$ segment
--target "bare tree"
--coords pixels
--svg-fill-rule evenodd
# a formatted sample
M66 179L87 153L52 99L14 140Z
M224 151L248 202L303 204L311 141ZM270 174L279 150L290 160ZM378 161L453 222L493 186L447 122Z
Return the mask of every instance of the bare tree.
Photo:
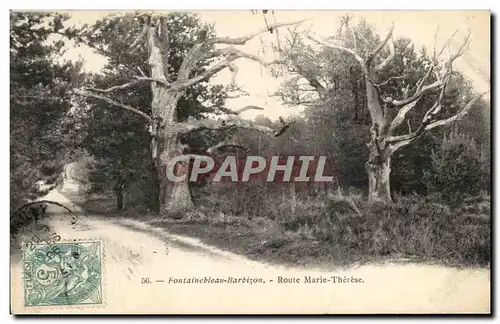
M233 73L233 84L238 70L233 62L238 59L243 58L255 61L264 66L281 63L280 59L268 62L255 55L243 52L235 46L244 44L256 36L269 30L300 23L279 23L238 38L222 37L208 38L199 36L197 42L190 50L184 58L175 80L169 75L168 49L169 45L169 37L166 26L168 19L160 18L153 18L149 15L144 15L144 26L142 31L131 45L131 51L142 43L147 46L149 55L148 62L151 72L151 76L146 76L143 72L128 83L105 89L87 88L75 91L78 95L102 100L112 105L135 113L142 117L149 126L151 137L151 154L154 162L159 184L159 195L160 215L177 214L182 211L189 209L193 206L188 184L188 176L181 182L169 182L166 173L166 167L171 159L184 153L186 147L181 144L181 137L195 131L208 130L226 131L236 127L249 128L272 135L280 131L252 124L242 119L233 119L229 121L208 119L200 120L189 119L185 122L179 122L177 116L177 106L186 89L207 80L217 73L227 68ZM109 93L134 86L141 82L150 82L153 96L151 107L151 115L147 114L136 108L114 100L104 95ZM203 72L193 76L193 72L199 63L208 59L214 59L219 61ZM174 167L176 175L186 175L188 171L188 162L178 162ZM238 112L231 112L228 108L219 107L221 112L237 115L246 110L260 108L253 106L249 106ZM229 45L223 48L217 48L213 45ZM225 143L218 143L217 148L221 147Z
M315 42L324 46L349 53L358 61L362 69L366 86L367 106L371 118L370 141L367 145L369 149L369 158L365 165L369 179L369 201L376 201L391 202L390 180L391 164L391 157L397 150L410 144L427 132L437 127L448 125L465 117L485 93L477 95L455 114L447 118L440 118L447 107L443 107L443 99L453 73L453 65L456 60L461 57L470 41L470 32L455 52L441 63L440 58L445 48L449 47L450 41L446 42L442 49L438 53L434 47L433 59L429 65L425 74L417 83L414 89L410 89L408 85L404 90L402 98L383 97L379 91L379 87L399 77L393 77L389 80L382 81L377 79L379 72L386 68L396 54L393 39L394 24L392 26L386 36L376 48L363 57L358 52L356 48L350 48L337 44L327 44L311 36L307 36ZM396 134L396 129L407 121L407 116L422 98L432 93L438 94L437 98L431 106L425 109L425 114L418 126L408 127L408 132L401 135ZM390 54L375 65L375 60L387 45Z

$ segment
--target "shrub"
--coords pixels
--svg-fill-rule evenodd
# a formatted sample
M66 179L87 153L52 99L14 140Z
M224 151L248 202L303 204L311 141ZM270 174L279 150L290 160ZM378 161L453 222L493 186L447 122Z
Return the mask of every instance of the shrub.
M439 150L431 152L431 165L430 169L424 170L423 180L426 186L428 194L443 202L454 205L459 204L465 197L478 195L483 188L484 184L484 169L482 166L482 161L481 154L474 140L455 132L445 137Z
M340 190L334 195L314 197L293 192L289 187L249 183L247 184L226 184L219 186L217 191L207 191L200 202L203 209L203 223L225 227L231 232L267 233L265 246L258 247L262 254L274 254L279 258L287 256L287 260L298 264L305 262L325 262L343 265L362 262L379 261L385 258L409 258L415 261L434 262L456 265L487 265L490 261L490 217L484 213L489 210L482 207L483 201L474 201L472 206L461 204L463 208L453 209L444 204L427 200L418 195L404 196L395 196L395 204L367 203L359 196L341 194ZM255 254L255 246L247 252ZM265 239L259 234L259 240Z

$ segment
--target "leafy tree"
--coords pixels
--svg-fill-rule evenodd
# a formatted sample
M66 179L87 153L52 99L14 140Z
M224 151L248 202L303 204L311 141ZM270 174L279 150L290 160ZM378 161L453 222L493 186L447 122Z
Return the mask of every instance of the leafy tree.
M211 27L202 25L196 16L183 13L173 13L168 15L134 14L109 17L97 23L82 35L82 39L101 53L111 58L106 72L108 76L115 76L116 85L108 87L97 79L88 87L75 93L89 100L89 104L96 106L97 101L135 113L134 118L140 120L145 124L141 131L148 130L150 141L149 149L152 163L157 181L159 209L162 215L173 214L177 215L193 206L187 178L180 182L167 181L166 170L175 157L186 153L188 148L182 138L189 137L194 133L210 130L227 131L236 127L255 128L260 131L273 134L274 130L264 127L256 127L238 118L229 121L201 118L200 113L204 111L238 115L220 104L224 96L206 95L206 83L210 77L228 67L236 76L237 68L232 62L242 57L268 65L276 62L264 62L260 58L237 49L234 45L242 45L260 33L267 32L267 29L239 38L215 37ZM186 175L188 171L188 161L174 162L177 175ZM209 99L210 105L206 106L200 99ZM224 48L217 48L217 45L230 45ZM146 94L144 90L138 90L147 88L151 91ZM250 106L243 110L256 108ZM278 24L276 28L286 24ZM110 98L110 92L114 97Z
M126 112L114 108L108 109L111 105L105 101L92 98L79 101L82 112L80 121L85 135L82 144L93 155L99 159L94 169L92 178L95 190L106 190L113 188L116 194L119 208L124 208L125 188L133 181L149 182L149 191L144 196L151 199L145 202L152 208L158 210L156 171L151 157L150 144L151 134L141 115ZM142 25L140 20L144 18L140 13L130 13L125 15L119 14L110 15L91 26L86 26L80 36L80 41L88 44L99 54L108 59L102 74L92 75L88 79L95 87L108 88L120 83L124 83L149 70L147 47L138 47L132 52L129 47L133 37L141 32ZM170 33L168 53L171 75L174 77L182 62L182 58L194 44L197 34L206 27L193 15L182 13L176 13L169 16L168 28ZM223 105L226 93L222 86L210 86L206 83L201 83L194 87L189 88L179 101L178 118L184 121L190 116L198 119L203 118L203 114L214 110L207 105ZM139 83L133 88L113 92L113 98L120 102L126 102L143 109L147 114L151 113L149 108L152 99L151 86L146 83ZM205 147L202 136L187 136L182 139L183 145L196 147L199 145ZM199 65L195 72L199 73L206 68L206 63ZM92 108L88 109L89 104Z
M481 151L476 142L469 137L455 131L446 136L443 141L439 150L434 150L430 156L431 160L431 168L424 170L423 178L429 194L436 196L441 200L447 203L454 204L461 203L465 197L478 195L483 188L483 171L481 157Z
M39 190L38 181L44 181L46 185L54 184L58 179L64 163L68 156L66 148L72 141L69 130L73 126L67 115L72 105L66 92L78 78L81 64L61 63L54 60L64 48L64 39L74 36L74 30L62 28L68 16L54 13L18 12L11 12L10 19L10 151L11 157L10 168L11 208L15 209L22 203L43 193ZM61 40L51 43L49 37L55 34L63 36Z

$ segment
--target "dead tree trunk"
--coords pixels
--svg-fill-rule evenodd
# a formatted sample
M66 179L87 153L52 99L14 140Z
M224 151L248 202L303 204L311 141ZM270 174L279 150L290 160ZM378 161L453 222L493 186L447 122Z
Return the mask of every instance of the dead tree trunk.
M178 123L177 116L177 103L184 93L184 89L179 89L168 87L162 83L151 82L151 87L153 96L152 103L152 112L156 123L154 139L153 158L156 162L159 189L158 196L161 216L170 213L178 215L192 208L193 204L190 193L187 175L187 169L182 161L173 166L176 170L180 170L184 173L186 180L181 182L170 182L167 176L167 167L171 159L179 155L183 155L182 145L180 141L180 134L175 132L174 127ZM147 41L150 55L148 60L151 70L152 79L167 81L168 71L168 41L167 26L155 25L151 25L148 30ZM163 37L158 34L159 30L163 30ZM157 24L162 24L164 20L160 20Z
M274 24L251 34L237 38L200 38L198 43L193 46L183 59L175 81L169 75L169 65L168 58L169 36L165 17L152 18L148 16L144 20L145 24L143 30L133 43L132 48L138 45L141 40L145 39L149 55L148 62L151 72L151 76L144 75L135 77L131 82L106 89L86 88L87 91L74 91L79 95L102 100L112 105L135 113L143 117L148 123L151 136L150 150L153 163L153 174L156 181L155 186L158 195L159 213L164 216L172 215L181 216L186 211L193 207L189 186L188 171L188 161L178 162L171 166L177 176L185 176L183 181L177 182L168 180L167 173L172 158L184 154L181 137L191 132L207 129L224 131L237 127L250 128L273 135L283 133L290 125L285 125L277 132L264 126L256 126L242 120L237 120L229 122L210 120L196 120L190 119L183 123L178 121L177 114L177 104L188 88L206 80L217 73L227 68L236 73L237 69L232 62L240 58L244 58L256 61L265 66L282 63L280 60L265 62L255 55L246 53L239 50L233 45L243 45L248 41L258 35L280 27L296 24L300 22ZM97 94L95 92L106 93L131 87L140 82L150 82L152 94L151 115L138 109ZM201 61L214 58L219 60L213 66L194 76L193 73ZM251 109L263 109L255 106L248 106L235 113L224 107L214 107L214 109L224 113L237 115L242 112ZM214 48L221 44L230 45L225 48Z
M380 201L389 202L392 200L391 195L390 183L390 179L391 165L390 167L391 158L390 154L385 154L381 156L376 152L371 151L369 159L366 163L365 166L368 175L369 185L369 200L374 201Z
M173 174L177 177L184 177L183 181L170 181L167 176L168 169L171 159L183 154L182 147L178 133L173 135L163 135L158 145L160 153L157 159L157 163L160 167L158 169L159 196L160 212L161 215L169 215L177 217L182 216L182 213L189 210L194 206L192 200L189 187L188 170L188 162L184 161L178 162L173 165Z

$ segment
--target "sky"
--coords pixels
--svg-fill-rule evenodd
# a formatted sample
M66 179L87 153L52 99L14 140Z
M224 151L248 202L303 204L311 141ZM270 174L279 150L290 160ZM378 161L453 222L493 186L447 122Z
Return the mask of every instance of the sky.
M266 16L269 23L291 22L309 19L300 26L309 29L316 38L323 39L330 36L337 30L339 18L347 13L357 18L363 18L376 27L380 34L384 35L393 22L395 26L394 36L411 38L417 47L424 46L432 49L437 41L438 48L458 29L455 39L461 43L470 29L472 38L467 53L456 62L455 67L471 79L476 90L482 92L490 90L490 11L338 11L327 10L317 11L289 10L287 11L275 11L273 16L269 12ZM289 107L282 104L278 98L269 96L279 88L281 80L274 79L265 68L261 67L259 63L239 58L236 62L239 69L236 83L251 95L227 101L226 106L232 109L238 109L250 104L262 107L264 111L247 111L242 116L246 118L253 118L260 114L276 120L279 116L287 117L300 112L300 107ZM239 37L266 27L263 14L254 15L247 9L246 11L195 11L204 22L215 23L215 30L219 36ZM276 55L269 46L278 41L276 33L264 33L239 48L246 52L255 54L268 59L274 59ZM91 52L89 48L70 48L65 56L71 59L83 57L85 61L85 68L96 73L106 61ZM90 24L110 13L105 11L71 11L69 25ZM209 81L215 84L229 84L231 76L230 71L224 70ZM283 30L280 34L281 39L287 33ZM438 39L434 38L439 25Z

